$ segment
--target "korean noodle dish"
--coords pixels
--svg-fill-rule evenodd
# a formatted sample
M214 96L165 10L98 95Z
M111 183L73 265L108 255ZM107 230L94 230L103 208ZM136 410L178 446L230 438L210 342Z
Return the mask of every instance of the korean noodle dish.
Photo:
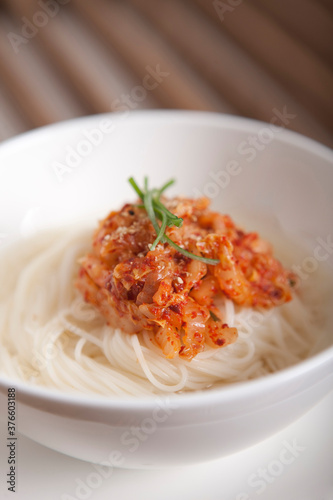
M115 396L144 396L202 390L257 378L294 365L308 356L320 332L318 317L321 298L309 294L310 283L302 280L279 261L272 246L257 233L239 226L230 215L212 211L209 198L167 197L166 192L173 180L158 189L151 189L146 178L141 189L132 177L130 183L135 192L132 202L115 209L93 228L73 226L63 229L43 231L29 238L22 239L2 253L0 267L1 282L0 289L0 371L5 375L32 385L52 388L67 392Z

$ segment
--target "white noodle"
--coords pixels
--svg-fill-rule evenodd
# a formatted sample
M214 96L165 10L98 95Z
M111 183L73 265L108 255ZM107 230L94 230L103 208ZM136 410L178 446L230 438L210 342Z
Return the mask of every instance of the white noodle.
M91 305L85 303L72 284L78 269L77 259L89 248L90 232L70 229L61 233L45 234L27 240L7 257L3 256L0 262L1 283L0 288L0 340L1 344L0 355L1 371L12 378L20 379L32 384L57 388L63 391L122 396L136 396L202 389L218 384L224 384L252 379L297 363L307 355L314 341L314 321L311 309L304 305L304 300L297 296L289 303L269 311L258 311L237 306L230 300L224 300L219 305L227 324L238 328L239 336L234 344L218 349L208 347L190 362L179 358L167 360L148 332L132 335L109 327Z

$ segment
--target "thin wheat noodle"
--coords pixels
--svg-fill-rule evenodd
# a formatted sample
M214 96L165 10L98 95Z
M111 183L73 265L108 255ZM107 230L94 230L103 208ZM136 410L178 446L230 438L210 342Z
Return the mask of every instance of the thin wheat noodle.
M107 396L137 396L153 394L169 394L191 390L200 390L219 384L225 384L247 380L284 368L304 359L314 343L314 326L312 309L305 304L304 296L295 297L291 303L269 311L259 311L234 305L231 300L221 299L218 305L228 326L236 326L239 334L236 343L219 349L208 347L190 362L181 358L167 359L148 331L130 335L106 325L99 313L76 292L73 283L78 270L77 260L89 246L90 231L85 229L70 230L37 235L4 255L0 261L0 271L4 278L0 287L0 295L3 299L0 309L0 358L1 372L15 379L21 379L27 383L56 388L61 391L100 394Z

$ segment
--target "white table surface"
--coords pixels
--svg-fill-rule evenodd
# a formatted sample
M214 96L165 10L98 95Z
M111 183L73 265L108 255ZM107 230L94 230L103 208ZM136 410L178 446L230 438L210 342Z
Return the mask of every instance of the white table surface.
M0 499L31 500L76 500L80 499L99 500L127 499L144 500L322 500L333 500L333 391L314 408L296 422L268 439L252 447L227 457L215 461L182 468L148 471L117 469L97 472L93 465L66 456L37 444L22 436L17 437L17 471L16 494L7 490L6 479L8 453L6 447L6 426L1 422L0 459L1 470ZM285 447L292 448L293 452L282 452ZM288 460L289 464L282 464Z

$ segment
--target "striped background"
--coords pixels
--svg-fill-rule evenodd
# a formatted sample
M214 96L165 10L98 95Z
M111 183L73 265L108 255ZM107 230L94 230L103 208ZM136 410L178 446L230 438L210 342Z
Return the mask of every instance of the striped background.
M287 127L333 147L333 0L54 0L0 0L0 141L30 129L74 117L115 110L124 107L131 109L170 108L217 111L250 117L269 122L275 109L288 114Z

